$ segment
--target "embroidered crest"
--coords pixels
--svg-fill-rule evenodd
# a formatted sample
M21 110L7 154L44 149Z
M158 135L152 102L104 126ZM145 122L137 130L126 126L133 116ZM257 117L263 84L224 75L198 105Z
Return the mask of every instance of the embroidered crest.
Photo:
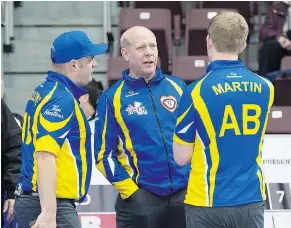
M163 107L169 111L169 112L174 113L177 107L177 101L175 97L170 95L171 96L161 96L160 101Z

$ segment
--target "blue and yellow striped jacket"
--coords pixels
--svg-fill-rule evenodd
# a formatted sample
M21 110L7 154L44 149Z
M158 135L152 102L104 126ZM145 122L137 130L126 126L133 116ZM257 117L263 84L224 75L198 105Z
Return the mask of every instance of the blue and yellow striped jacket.
M24 191L33 191L37 192L37 162L35 154L38 151L43 151L50 152L56 155L57 178L56 193L57 198L64 198L82 201L87 193L91 178L92 162L91 139L91 133L89 124L83 112L79 106L79 97L87 93L87 91L77 86L70 80L66 77L55 72L49 71L46 80L36 88L27 104L24 119L22 134L22 167L21 171L22 175L19 182L19 187Z
M274 97L274 89L272 84L266 79L247 70L241 61L233 61L222 60L214 61L208 65L206 75L188 86L184 93L179 106L177 124L174 137L175 142L186 145L194 145L194 150L192 158L192 165L185 203L196 206L214 207L219 206L234 206L259 202L265 200L265 180L263 172L262 153L262 142L265 132L268 116Z
M123 71L123 78L110 87L99 99L97 107L97 117L95 131L95 158L97 167L116 188L120 193L123 199L128 197L136 191L138 187L142 187L153 193L160 195L168 195L178 190L186 187L190 168L189 166L181 167L177 165L173 158L172 146L174 129L176 121L176 109L180 100L185 84L180 78L163 74L158 67L155 75L147 84L143 78L134 79L129 76L127 70Z

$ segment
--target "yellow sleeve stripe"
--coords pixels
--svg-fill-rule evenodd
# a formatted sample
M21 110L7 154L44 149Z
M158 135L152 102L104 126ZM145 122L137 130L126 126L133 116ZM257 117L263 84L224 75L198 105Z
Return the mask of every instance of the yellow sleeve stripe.
M209 112L200 92L203 81L209 76L211 72L209 72L204 78L197 83L193 90L191 94L194 101L194 106L195 108L198 112L202 120L203 124L206 129L208 137L212 140L211 141L209 148L210 148L210 153L212 165L210 171L210 176L209 201L209 206L211 206L212 208L213 203L213 199L216 180L216 174L218 167L220 158L217 144L215 134L215 130Z
M26 132L27 134L25 144L29 145L31 143L32 139L31 132L28 130ZM30 124L31 126L30 120L31 122L30 117L30 115L27 114L27 121L26 119L27 123L27 129L31 129L30 128Z
M274 87L272 83L268 80L267 79L256 74L257 76L266 82L269 88L270 93L269 96L269 101L268 108L270 109L273 104L274 98Z
M73 115L73 113L66 119L62 121L58 122L51 122L45 119L41 113L40 114L40 120L39 118L40 123L46 130L50 132L59 130L60 129L65 127L70 120Z
M60 150L60 147L56 141L50 135L46 135L38 139L37 140L35 144L35 152L41 152L43 151L52 153L56 155L57 156Z
M136 153L133 147L131 139L129 134L129 130L126 125L122 117L121 110L121 95L122 89L124 85L124 81L122 81L122 82L118 88L117 89L113 99L113 103L115 114L115 116L116 120L120 127L125 137L125 146L126 148L130 153L133 158L133 162L136 170L137 172L136 178L136 182L138 183L139 173L138 163Z
M170 79L166 77L165 79L171 83L176 90L181 97L183 93L183 91L179 85L177 83Z
M105 178L106 176L106 174L105 169L103 163L103 161L99 161L99 163L97 160L96 167L104 176Z
M184 145L190 145L188 146L194 145L194 141L193 143L186 142L182 140L175 134L174 133L173 140L174 141L179 144Z
M134 173L133 169L132 168L129 163L129 159L127 154L126 154L124 149L123 146L123 142L119 136L119 138L117 148L118 148L118 152L117 159L120 163L122 167L126 170L130 177L133 177Z
M22 135L22 143L24 143L25 136L27 123L27 119L28 115L26 111L24 114L23 120Z
M181 116L177 118L177 122L176 125L180 124L181 120L182 121L189 111L193 104L193 102L188 108Z
M112 183L114 187L118 190L120 194L122 199L125 199L129 197L135 192L139 189L139 188L134 181L130 178L124 180L123 181L115 182Z
M108 116L108 105L106 108L105 119L105 121L103 130L102 135L102 143L100 152L98 154L97 162L96 166L99 171L106 177L107 176L106 173L105 168L103 162L105 150L106 142L106 135Z
M258 155L256 159L258 165L263 171L263 165L261 151L262 153L263 140L265 133L269 116L268 112L267 114L264 123L262 132L259 145L259 151ZM269 100L268 107L268 111L269 113L274 100L274 87L272 83L268 80L258 75L256 75L266 82L269 88ZM265 189L265 178L263 174L262 174L260 170L258 170L257 173L258 178L260 182L260 188L262 197L265 201L266 198Z
M38 105L35 112L33 119L32 131L33 135L33 142L35 148L36 146L37 137L38 127L38 119L40 112L42 108L51 98L53 94L57 88L58 84L58 82L57 81L55 85L53 88L43 99ZM36 191L37 173L37 161L34 153L33 158L34 156L33 171L32 182L31 182L34 187L33 186L33 191ZM48 147L46 147L46 150L48 150Z
M87 137L91 137L91 135L87 135L86 130L85 121L87 121L83 116L81 112L81 110L77 101L75 99L74 101L75 107L75 111L77 120L79 127L79 135L80 139L79 143L80 147L80 154L82 166L82 170L81 189L81 195L83 196L85 193L86 178L87 172L87 160L86 153L87 155L86 146L86 139ZM67 121L68 121L70 117L66 120Z

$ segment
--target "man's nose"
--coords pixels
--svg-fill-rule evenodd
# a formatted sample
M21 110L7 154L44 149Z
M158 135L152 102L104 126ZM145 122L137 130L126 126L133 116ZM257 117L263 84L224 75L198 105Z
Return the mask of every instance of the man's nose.
M154 52L153 51L151 47L149 46L147 46L145 54L148 55L153 55Z
M92 68L95 68L97 66L97 62L96 62L95 58L93 58L92 63Z

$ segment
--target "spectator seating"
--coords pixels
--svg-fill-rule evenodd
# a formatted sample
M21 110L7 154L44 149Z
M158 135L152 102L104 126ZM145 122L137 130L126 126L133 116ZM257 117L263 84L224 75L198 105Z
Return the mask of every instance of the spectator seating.
M277 134L275 133L282 134L291 134L291 106L282 107L278 106L273 106L270 113L267 127L266 132L266 133Z
M134 4L134 8L138 8L142 9L146 8L151 9L149 8L162 9L169 9L171 12L172 18L172 26L174 26L174 22L173 20L174 16L179 15L180 15L182 19L184 14L183 9L183 2L179 1L135 1Z
M190 84L191 82L204 75L205 73L206 68L208 64L208 56L176 56L178 57L174 58L173 65L173 75L181 77L186 83L186 84Z
M186 14L186 34L185 41L186 45L185 46L186 50L185 51L186 55L194 56L195 55L207 55L206 43L207 31L208 25L211 19L219 12L226 9L218 8L211 8L207 9L194 9ZM237 10L233 9L227 9L229 10L237 12Z
M291 69L291 56L286 56L282 58L281 63L281 70L286 70Z
M107 82L108 88L122 77L122 71L128 68L128 64L127 63L123 58L122 56L114 56L116 57L111 57L108 59L107 66L108 67L107 74Z
M278 78L273 81L275 89L275 95L274 104L278 106L291 106L291 78Z
M254 12L252 12L254 9L254 2L244 1L203 1L202 4L202 8L218 8L233 9L237 9L240 14L245 18L249 25L250 27L251 25L250 23L251 17Z

